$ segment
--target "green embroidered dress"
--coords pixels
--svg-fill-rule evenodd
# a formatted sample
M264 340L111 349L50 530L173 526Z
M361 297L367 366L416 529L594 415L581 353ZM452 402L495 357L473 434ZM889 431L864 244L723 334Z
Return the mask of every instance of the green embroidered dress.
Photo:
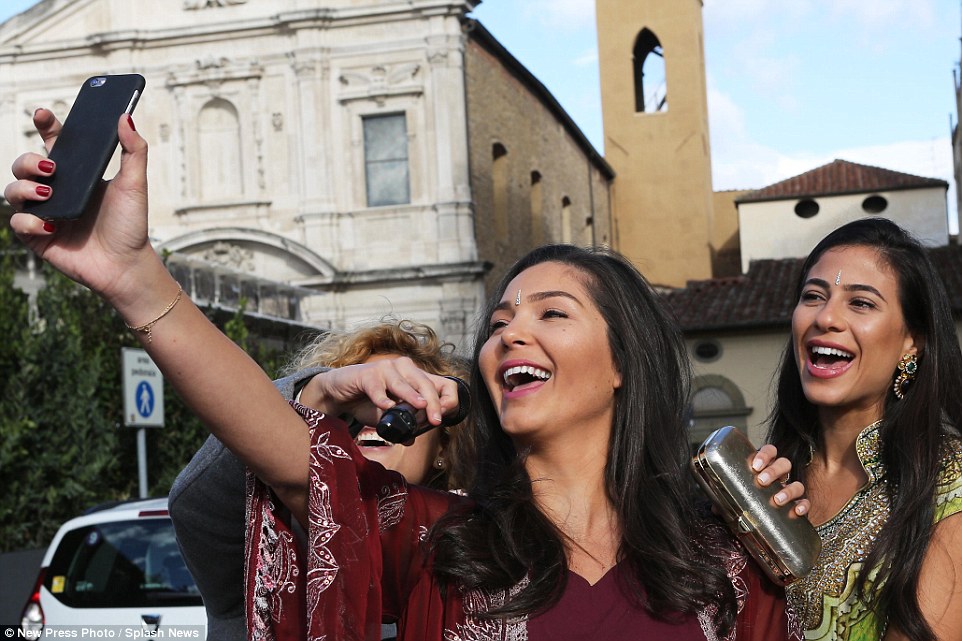
M800 622L807 640L876 641L885 634L887 620L873 612L856 598L856 579L877 536L890 515L889 482L880 455L879 422L862 430L856 441L857 454L869 480L836 515L817 529L824 545L816 567L808 576L789 585L786 589L790 617ZM962 440L947 436L936 495L935 522L962 511ZM877 567L869 576L868 595L877 590L873 583L877 574Z

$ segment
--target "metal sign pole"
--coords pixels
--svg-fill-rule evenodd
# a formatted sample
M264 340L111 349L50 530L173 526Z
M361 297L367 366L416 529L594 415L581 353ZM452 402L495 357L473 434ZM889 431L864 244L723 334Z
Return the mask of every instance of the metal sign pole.
M146 433L146 428L140 427L137 431L137 451L138 461L139 483L139 498L148 498L147 475Z
M148 498L146 428L164 427L163 377L160 371L143 349L122 348L125 426L137 428L137 447L139 490L139 498Z

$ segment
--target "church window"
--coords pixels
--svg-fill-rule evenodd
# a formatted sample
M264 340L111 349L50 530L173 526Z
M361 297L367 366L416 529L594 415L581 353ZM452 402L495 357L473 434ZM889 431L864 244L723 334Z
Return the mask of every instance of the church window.
M536 246L545 243L543 211L543 197L542 176L540 172L536 171L532 171L530 175L531 190L530 195L531 235L532 245Z
M410 188L407 127L405 113L363 117L363 128L367 205L371 207L405 204L410 203Z
M492 148L492 172L493 208L495 235L498 240L506 239L508 232L508 151L502 143L493 143Z
M666 70L662 45L656 35L646 27L641 32L636 40L633 52L633 62L635 97L635 110L639 113L653 113L668 110Z

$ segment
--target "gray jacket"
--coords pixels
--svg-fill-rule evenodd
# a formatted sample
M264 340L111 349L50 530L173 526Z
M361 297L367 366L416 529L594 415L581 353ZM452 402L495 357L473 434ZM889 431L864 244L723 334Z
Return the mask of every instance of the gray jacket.
M246 637L244 568L245 562L246 496L246 468L216 437L210 436L174 481L169 496L169 510L182 555L201 593L208 616L208 640L213 641L243 641ZM304 370L274 382L282 395L290 401L302 382L329 368L316 367Z

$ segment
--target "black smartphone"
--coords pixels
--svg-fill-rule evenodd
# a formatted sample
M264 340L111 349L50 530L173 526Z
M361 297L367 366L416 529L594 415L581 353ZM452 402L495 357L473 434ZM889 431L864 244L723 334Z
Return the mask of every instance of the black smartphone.
M49 185L52 189L52 196L46 201L27 201L25 211L48 220L77 219L84 212L118 145L117 123L121 115L132 113L145 87L145 79L138 74L92 76L84 82L55 142L49 153L49 158L57 164L54 176L38 178L38 182Z

